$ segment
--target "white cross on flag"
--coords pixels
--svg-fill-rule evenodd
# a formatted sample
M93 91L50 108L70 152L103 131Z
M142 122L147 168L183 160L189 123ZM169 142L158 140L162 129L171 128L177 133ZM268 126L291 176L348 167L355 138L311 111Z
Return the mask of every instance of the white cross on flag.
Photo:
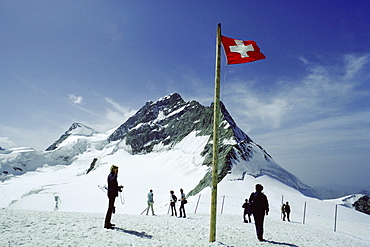
M232 38L224 37L226 36L221 36L221 41L223 45L227 60L227 64L237 64L251 62L262 59L266 58L264 54L260 52L260 48L256 45L256 42L248 40L248 41L237 40Z

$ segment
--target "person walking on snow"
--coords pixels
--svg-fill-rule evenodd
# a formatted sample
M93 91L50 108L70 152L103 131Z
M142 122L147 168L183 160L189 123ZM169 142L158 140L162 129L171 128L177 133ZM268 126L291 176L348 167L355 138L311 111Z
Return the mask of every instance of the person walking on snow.
M244 218L244 223L248 223L248 220L246 219L246 215L248 215L249 222L251 223L251 216L250 218L251 212L251 207L248 201L248 199L245 199L245 202L242 206L243 209L244 207L243 220Z
M174 194L174 192L172 189L170 192L170 203L171 211L172 215L170 216L174 216L174 214L177 218L177 214L175 204L177 200L177 198Z
M286 204L284 206L284 214L283 219L285 222L285 216L287 216L287 219L290 223L290 213L291 211L290 206L288 202L286 202Z
M109 202L108 209L106 214L104 228L111 229L113 228L114 224L111 223L111 219L112 215L115 211L114 202L115 204L115 198L118 197L118 192L121 192L123 187L122 185L119 186L117 181L118 171L118 166L112 165L110 170L110 174L109 174L107 179L108 185L107 196L108 194Z
M147 196L148 199L147 202L148 205L146 214L147 216L150 208L151 208L152 214L152 215L156 215L154 213L153 203L154 205L154 199L153 190L151 189Z
M187 202L185 195L182 188L180 190L181 195L181 199L179 201L181 202L179 210L180 214L180 216L178 217L182 218L180 217L186 218L185 208L184 206Z
M285 204L284 203L281 207L282 219L284 222L286 217L285 208Z
M260 184L256 184L255 189L257 190L251 194L249 200L249 201L252 206L252 211L254 218L257 236L257 238L261 241L266 241L263 237L263 229L264 219L265 215L268 215L269 210L269 206L268 201L266 196L263 192L262 194L263 186Z

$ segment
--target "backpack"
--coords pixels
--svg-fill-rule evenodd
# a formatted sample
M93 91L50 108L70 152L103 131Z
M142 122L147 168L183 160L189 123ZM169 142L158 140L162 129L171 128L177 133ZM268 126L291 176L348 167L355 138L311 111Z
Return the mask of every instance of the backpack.
M172 199L175 201L173 202L177 202L177 197L174 195L172 195Z

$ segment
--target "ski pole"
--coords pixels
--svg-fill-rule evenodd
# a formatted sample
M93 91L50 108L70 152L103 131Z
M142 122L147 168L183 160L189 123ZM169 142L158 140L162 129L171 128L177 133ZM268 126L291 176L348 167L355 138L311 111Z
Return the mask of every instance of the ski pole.
M142 211L141 215L149 208L147 207Z

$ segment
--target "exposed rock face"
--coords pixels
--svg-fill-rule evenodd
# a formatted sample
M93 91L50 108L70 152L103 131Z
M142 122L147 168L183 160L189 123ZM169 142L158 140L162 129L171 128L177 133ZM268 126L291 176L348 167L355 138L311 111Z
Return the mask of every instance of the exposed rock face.
M353 205L354 206L356 210L367 214L370 215L370 197L365 195L355 202Z
M212 111L209 107L205 107L194 101L188 102L184 102L179 94L172 94L154 102L147 102L135 115L131 117L123 124L113 132L109 139L110 142L125 139L127 145L130 145L132 149L132 154L140 154L152 152L154 146L161 143L169 148L180 141L192 131L199 131L198 135L210 135L211 131L210 127L212 120Z
M164 97L154 102L147 102L139 111L113 132L109 138L109 142L118 141L125 141L127 146L131 148L130 152L133 154L143 154L151 152L157 146L169 149L174 145L179 142L191 132L196 131L198 136L209 136L209 140L204 149L201 155L205 157L203 165L211 167L212 163L213 135L213 104L209 107L203 106L196 101L186 102L182 99L180 95L175 93ZM239 179L243 179L243 176L250 175L256 177L264 175L268 175L296 189L309 196L316 196L314 190L299 181L296 177L277 165L269 154L238 127L221 101L221 108L219 132L219 152L218 177L220 182L234 167L238 168L234 170L240 174ZM209 171L195 188L188 194L192 196L211 184L211 171ZM258 162L253 162L255 161L257 156Z

